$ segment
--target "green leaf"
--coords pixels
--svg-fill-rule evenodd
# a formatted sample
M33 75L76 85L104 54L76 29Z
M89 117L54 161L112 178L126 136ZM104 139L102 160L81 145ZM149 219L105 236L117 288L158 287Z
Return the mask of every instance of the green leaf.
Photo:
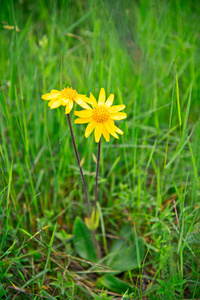
M111 291L122 294L123 293L125 293L127 291L131 292L135 292L136 290L136 288L132 287L118 278L114 276L110 275L106 275L98 279L97 284L98 286L102 286Z
M113 270L120 271L120 272L130 270L139 267L144 256L144 243L142 239L141 238L137 239L137 244L136 246L135 235L130 224L126 224L121 230L119 234L122 238L115 241L111 247L110 249L110 253L107 260L106 261L106 265L113 269Z
M107 295L107 291L103 291L105 292L101 292L101 293L97 295L93 293L92 295L95 300L109 300L113 299L113 296L109 296Z
M137 254L136 244L134 244L128 247L124 248L117 252L112 262L109 266L110 267L114 270L121 271L125 271L133 269L139 267L139 264L141 264L141 262L144 256L144 244L142 239L138 239L138 247L140 256L138 259Z
M123 248L127 248L128 244L133 244L134 242L134 234L132 228L130 224L126 224L126 226L125 224L121 230L120 229L119 236L123 238L117 239L113 242L113 243L110 248L110 251L111 255L109 255L107 261L107 265L110 266L117 253L119 253Z
M187 234L186 239L186 243L189 244L193 244L200 245L200 224L199 222L195 224L193 229L195 229L192 232Z
M3 299L3 295L4 297L7 293L7 290L4 290L4 288L3 284L0 283L0 299Z
M110 169L109 174L108 172L107 178L108 178L116 166L120 159L120 155L115 161Z
M74 237L73 242L75 249L80 256L81 257L85 259L93 262L97 262L97 257L94 246L91 233L84 223L80 218L81 217L77 217L75 220L74 224L73 233Z

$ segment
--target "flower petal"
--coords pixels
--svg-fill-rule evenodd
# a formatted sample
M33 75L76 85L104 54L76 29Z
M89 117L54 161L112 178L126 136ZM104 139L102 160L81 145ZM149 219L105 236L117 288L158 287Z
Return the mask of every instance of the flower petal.
M93 108L97 106L97 102L95 97L94 97L92 93L90 93L90 96L91 104Z
M69 101L69 99L67 98L61 98L62 102L62 105L65 106L66 106Z
M62 102L62 101L60 98L59 100L55 101L57 100L53 100L48 103L48 106L52 109L56 108L60 106L61 106Z
M101 136L103 132L103 124L101 123L97 123L95 127L95 134L94 132L95 136L95 142L99 143Z
M69 100L69 110L71 111L73 107L74 101L73 100Z
M108 108L113 104L114 98L114 94L110 94L110 95L105 103L105 104Z
M116 138L119 139L118 135L115 133L115 127L114 129L115 124L114 126L114 120L112 124L112 120L109 119L109 120L105 122L105 124L106 128L111 135Z
M105 101L105 89L103 88L102 87L99 94L98 105L103 105Z
M81 98L77 97L78 98L74 99L75 102L83 108L88 109L93 109L91 107L84 102Z
M74 112L76 116L84 118L91 117L93 113L93 112L91 109L89 110L76 111Z
M125 133L123 131L116 126L114 125L115 132L117 132L119 134L123 135Z
M113 106L109 108L109 112L111 113L115 113L124 109L125 107L125 105L115 105L117 106Z
M49 92L52 93L60 93L60 91L53 89Z
M77 124L81 124L88 123L92 121L92 118L79 118L75 120L74 123Z
M93 121L90 122L87 126L85 132L85 136L86 138L91 134L95 127L97 123L93 120Z
M55 101L56 100L51 100L48 104L49 107L51 107Z
M66 105L65 112L65 114L69 114L71 110L69 108L69 101Z
M60 93L61 92L57 92L55 93L49 93L42 95L42 97L41 98L45 100L54 100L52 99L56 100L58 97L59 99Z
M119 113L112 113L110 116L111 119L116 120L121 120L127 118L127 117L126 113L122 113L118 112Z
M86 102L92 105L94 104L94 100L89 97L88 97L84 95L79 94L79 96L78 94L79 98L85 102ZM96 102L96 99L95 100Z
M110 135L107 129L106 128L105 124L103 127L103 135L107 143L108 142L110 141Z

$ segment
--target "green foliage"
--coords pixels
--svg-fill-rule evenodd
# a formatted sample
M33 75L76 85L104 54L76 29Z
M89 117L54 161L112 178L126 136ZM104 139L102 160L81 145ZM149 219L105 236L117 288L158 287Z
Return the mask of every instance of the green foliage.
M97 258L91 232L89 230L79 216L75 220L73 228L73 233L74 237L73 239L74 247L76 251L81 257L85 259L93 262L97 262Z
M132 241L135 241L135 237L133 232L131 226L127 224L127 225L123 226L119 234L120 238L120 239L115 240L110 249L109 256L108 254L108 258L106 261L106 265L110 267L111 269L115 271L120 272L131 270L136 268L139 267L144 257L144 244L142 239L138 239L137 243ZM137 248L138 246L138 250L137 252Z
M57 1L14 1L1 0L0 8L0 178L0 294L3 299L38 299L42 297L52 299L103 299L159 299L200 299L199 275L200 271L199 250L200 136L199 112L200 52L199 26L200 12L199 0L116 1L63 0ZM40 96L53 88L60 89L70 85L82 94L92 93L97 97L102 86L108 95L112 92L115 96L115 105L125 103L128 118L118 125L125 133L119 140L111 139L110 143L102 143L99 185L99 208L100 225L95 232L101 253L101 260L97 261L91 234L83 221L87 215L80 177L73 151L66 118L62 109L50 110ZM84 136L84 126L73 126L80 157L85 159L83 169L89 188L89 202L94 203L94 175L97 148L92 135L86 140ZM96 286L97 282L101 283L100 291ZM111 268L119 271L111 274Z
M194 230L193 228L192 232L188 233L186 237L186 243L189 244L194 244L199 245L200 243L200 224L199 222L194 225Z
M99 278L98 281L98 285L101 286L105 287L107 289L115 292L121 294L127 292L125 291L134 292L136 289L127 284L123 281L116 277L111 275L106 275L104 276Z
M157 291L157 295L161 295L161 299L174 299L175 296L177 298L175 299L180 299L183 297L179 295L181 295L184 288L184 286L187 282L187 280L184 280L180 278L179 279L177 274L174 274L176 275L170 277L168 276L163 280L158 279L159 287Z
M99 295L95 295L93 294L94 299L97 300L109 300L113 299L113 296L110 296L110 298L107 294L107 291L100 293Z
M3 296L5 296L7 292L4 288L3 284L0 284L0 299L3 299Z

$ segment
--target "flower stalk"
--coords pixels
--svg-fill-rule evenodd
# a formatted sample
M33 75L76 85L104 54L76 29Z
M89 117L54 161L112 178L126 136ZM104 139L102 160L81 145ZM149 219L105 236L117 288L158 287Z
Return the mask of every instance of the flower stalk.
M85 179L82 168L80 162L79 154L78 153L75 140L72 127L71 123L70 116L71 115L67 114L68 124L69 124L70 132L71 136L74 149L74 150L78 164L80 172L83 185L84 192L86 201L87 211L88 218L90 218L90 205L88 197L87 187Z
M99 170L100 160L101 144L101 138L98 144L98 148L97 161L96 171L95 184L95 201L94 206L95 220L96 218L97 205L98 199L98 180Z

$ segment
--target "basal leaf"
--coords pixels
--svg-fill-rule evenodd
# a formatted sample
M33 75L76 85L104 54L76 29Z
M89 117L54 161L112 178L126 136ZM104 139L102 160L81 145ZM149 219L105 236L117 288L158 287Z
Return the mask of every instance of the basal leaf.
M97 262L97 258L94 245L93 242L91 233L84 223L80 218L81 217L77 217L74 222L73 235L74 235L73 242L75 249L80 256L81 257L85 259L93 262Z
M142 239L138 239L139 255L140 256L138 259L137 254L136 244L134 244L125 248L120 249L114 256L114 257L110 265L108 266L110 267L114 270L119 271L125 271L133 269L138 267L138 263L142 263L141 262L144 256L144 244Z
M102 286L111 291L122 294L123 293L127 292L126 291L130 292L134 292L137 290L133 287L132 287L118 278L114 276L110 275L106 275L98 279L98 286Z

